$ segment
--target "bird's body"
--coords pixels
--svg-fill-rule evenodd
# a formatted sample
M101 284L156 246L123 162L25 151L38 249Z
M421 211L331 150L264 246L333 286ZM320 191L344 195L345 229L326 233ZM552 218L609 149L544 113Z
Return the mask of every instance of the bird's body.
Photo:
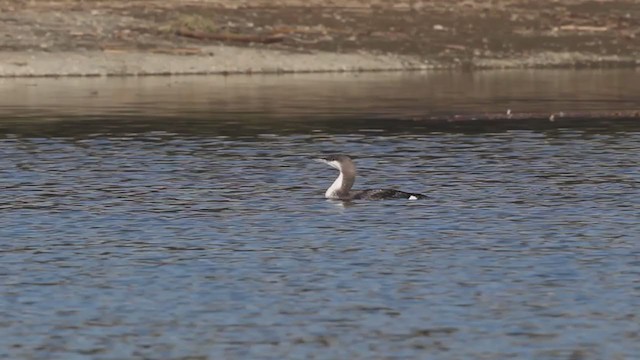
M410 193L392 189L378 189L356 190L350 190L355 182L356 169L350 157L345 155L333 155L319 160L339 170L340 173L338 177L325 193L325 198L345 201L358 200L373 200L396 199L403 199L414 200L426 198L424 194Z

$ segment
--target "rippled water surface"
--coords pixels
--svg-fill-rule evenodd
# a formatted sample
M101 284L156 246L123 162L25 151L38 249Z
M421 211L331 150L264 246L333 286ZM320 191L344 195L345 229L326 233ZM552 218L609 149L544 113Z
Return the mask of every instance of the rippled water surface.
M436 127L404 119L409 115L513 110L548 111L640 108L640 77L636 71L537 71L454 74L264 77L199 77L131 79L0 80L0 358L39 359L404 358L437 359L635 359L640 353L640 124L599 121L568 127L553 123L529 128L511 124L489 127ZM337 172L311 159L327 153L351 153L360 169L355 188L390 187L429 194L429 200L337 203L322 198Z

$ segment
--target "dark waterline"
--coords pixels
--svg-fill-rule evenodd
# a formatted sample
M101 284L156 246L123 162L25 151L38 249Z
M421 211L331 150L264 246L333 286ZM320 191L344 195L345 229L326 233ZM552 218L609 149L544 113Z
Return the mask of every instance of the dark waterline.
M64 359L323 358L536 359L632 359L640 353L638 310L640 306L640 164L640 126L634 122L617 123L604 119L575 125L530 123L440 127L403 120L415 115L502 111L630 110L640 108L638 71L514 71L504 72L255 77L0 80L0 305L0 358ZM337 173L309 159L333 151L354 155L360 170L356 188L387 186L430 194L427 201L357 202L348 206L321 198Z

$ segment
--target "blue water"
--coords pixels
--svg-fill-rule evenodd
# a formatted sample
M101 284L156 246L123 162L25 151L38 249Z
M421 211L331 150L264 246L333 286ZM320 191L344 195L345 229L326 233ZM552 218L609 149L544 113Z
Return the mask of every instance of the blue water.
M464 92L464 81L448 73L436 85L458 89L438 101L419 103L417 92L397 93L403 83L416 88L435 86L427 77L305 77L227 78L222 85L203 84L203 78L28 80L1 81L0 92L17 94L0 105L0 358L23 359L219 359L223 358L556 359L635 359L640 353L640 125L633 123L586 123L574 128L548 124L542 128L444 129L413 122L374 119L376 114L417 113L472 99L461 111L488 111L525 103L529 111L572 105L580 109L629 108L640 105L616 86L593 92L578 103L566 88L557 88L558 97L550 99L532 92L502 99L490 90L484 100ZM312 158L338 152L353 155L359 170L356 188L389 187L429 194L427 201L332 202L322 196L338 173ZM498 73L494 76L535 82L566 76L566 84L603 81L608 73ZM370 87L378 94L376 100L362 98ZM211 90L188 95L184 86ZM349 93L350 101L340 101L336 89ZM320 84L311 93L300 91L313 82ZM310 93L322 100L315 108Z

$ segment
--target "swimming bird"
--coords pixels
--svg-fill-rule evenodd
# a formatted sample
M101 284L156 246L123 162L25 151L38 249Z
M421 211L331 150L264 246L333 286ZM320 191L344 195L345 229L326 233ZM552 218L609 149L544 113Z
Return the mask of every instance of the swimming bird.
M355 182L356 172L356 168L351 158L346 155L333 155L318 159L318 161L323 162L339 170L340 172L339 176L327 190L325 193L325 198L345 201L356 200L372 200L395 199L403 199L414 200L427 198L424 194L404 192L392 189L382 189L350 190Z

